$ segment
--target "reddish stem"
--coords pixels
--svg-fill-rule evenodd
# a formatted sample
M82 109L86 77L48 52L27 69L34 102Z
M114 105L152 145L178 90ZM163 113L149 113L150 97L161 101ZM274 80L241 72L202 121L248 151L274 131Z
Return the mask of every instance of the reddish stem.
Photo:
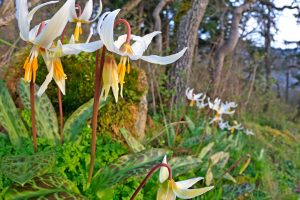
M102 52L100 64L100 69L98 65L99 63L99 49L96 53L96 57L95 76L95 84L94 101L93 108L92 127L92 134L91 153L91 158L89 171L88 178L88 182L91 183L93 173L94 169L95 157L96 148L97 132L97 126L98 110L100 98L101 81L103 70L105 59L106 47L103 47Z
M168 169L169 175L169 180L172 180L172 171L170 165L163 163L161 163L153 167L147 175L139 186L131 197L130 200L133 200L140 191L143 188L147 181L152 175L156 170L162 167L166 167Z
M61 92L59 86L58 88L58 101L59 107L60 121L59 119L60 123L59 121L60 126L59 130L60 134L60 144L64 143L63 142L63 110L62 101L62 97Z
M124 19L118 19L117 21L116 19L114 26L116 26L120 24L122 24L126 26L127 30L127 34L126 43L130 44L131 34L131 27L128 21Z
M31 114L32 129L32 133L34 148L34 152L37 152L38 149L37 144L37 131L36 127L35 110L35 101L34 90L35 92L34 84L33 80L31 80L30 85L30 98Z
M46 25L44 21L42 21L39 27L38 31L36 35L39 35L41 32L43 28L45 28Z
M81 6L77 3L75 4L75 8L79 9L78 10L78 16L79 18L82 14L82 10Z

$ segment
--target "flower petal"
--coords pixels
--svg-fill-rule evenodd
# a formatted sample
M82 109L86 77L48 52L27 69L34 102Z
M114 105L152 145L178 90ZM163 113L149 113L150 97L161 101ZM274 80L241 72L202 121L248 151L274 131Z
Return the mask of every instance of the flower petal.
M27 0L16 0L16 17L18 22L18 26L20 31L20 36L22 40L27 41L28 41L29 37L29 32L30 26L28 18L28 7Z
M133 37L134 41L135 40L137 41L132 45L132 49L134 53L138 58L139 59L143 54L150 44L153 38L157 35L161 33L160 31L155 31L142 37L136 36Z
M89 20L91 17L93 10L93 0L88 0L88 2L86 2L84 9L81 15L80 17L79 15L79 19L86 21L90 21Z
M179 52L175 54L163 57L161 56L154 55L146 56L142 56L141 59L148 62L161 65L166 65L172 63L176 61L183 56L183 55L187 49L188 48L185 48Z
M43 56L48 70L49 71L48 75L47 75L45 80L40 87L37 93L37 96L42 96L42 95L46 90L51 81L52 81L53 77L54 69L52 59L49 59L45 56Z
M161 167L160 170L159 175L159 179L160 183L162 183L166 181L169 177L169 173L167 168L165 167ZM167 156L165 155L163 159L162 163L167 164Z
M171 183L170 181L166 181L166 182L162 184L157 193L157 200L174 200L176 199L176 195L174 193L171 188Z
M60 1L50 1L39 5L35 7L30 11L28 15L28 19L29 23L30 23L32 19L34 14L41 8L47 5L57 3Z
M173 192L175 193L177 197L184 199L190 199L201 195L205 193L214 188L214 186L201 188L197 189L181 189L176 186L176 182L173 188Z
M195 184L199 181L203 179L203 177L196 177L198 178L187 179L189 180L180 181L176 182L177 187L181 189L187 189L194 185Z
M100 15L102 11L103 5L102 6L102 2L103 1L99 0L99 6L97 14L94 19L93 19L89 21L90 23L95 21Z
M45 48L49 48L49 47L52 43L54 39L61 35L68 21L70 10L71 5L74 4L74 0L67 0L67 2L60 9L49 21L46 26L42 31L37 37L34 42L38 45Z
M100 41L97 41L89 43L84 43L70 44L66 44L62 46L62 50L64 55L74 55L78 54L83 51L84 52L93 52L99 49L103 46L103 42L99 40Z
M99 33L101 39L108 50L115 53L120 54L119 50L114 44L114 27L115 19L117 15L120 11L120 9L118 9L108 14L101 24L101 22L99 22L98 26L100 29ZM99 26L100 23L100 28Z
M76 10L75 2L75 0L73 4L71 4L70 9L69 18L69 22L73 22L75 21L73 20L78 18Z

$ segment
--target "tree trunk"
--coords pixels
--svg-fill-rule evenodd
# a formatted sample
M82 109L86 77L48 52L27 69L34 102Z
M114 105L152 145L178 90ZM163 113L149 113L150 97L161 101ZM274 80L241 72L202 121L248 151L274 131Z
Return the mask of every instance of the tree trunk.
M180 21L177 36L177 42L178 40L177 48L177 52L181 50L186 47L189 47L183 57L178 60L172 68L170 68L169 73L170 81L169 85L172 90L175 90L175 93L172 98L172 104L175 103L178 105L182 102L187 84L187 79L189 76L191 69L194 52L198 34L198 29L204 15L206 8L208 4L209 0L194 0L188 12Z
M155 23L154 24L154 30L157 31L161 31L162 29L162 24L160 16L160 14L162 10L168 3L172 1L173 0L161 0L154 10L152 15L154 19ZM157 49L160 53L162 52L162 48L163 44L162 36L160 33L158 36L157 34L155 41L156 41Z
M142 0L129 0L122 8L119 15L121 17L123 17L132 11Z
M220 45L219 46L214 54L213 58L210 62L210 64L214 70L213 71L213 91L214 95L212 96L216 96L216 94L218 94L220 88L219 88L221 80L222 71L224 64L225 57L232 52L235 48L238 42L239 38L239 26L242 16L243 12L244 12L249 9L251 5L254 1L245 0L245 3L240 6L235 8L233 12L233 16L231 25L230 30L230 34L228 40L224 42Z

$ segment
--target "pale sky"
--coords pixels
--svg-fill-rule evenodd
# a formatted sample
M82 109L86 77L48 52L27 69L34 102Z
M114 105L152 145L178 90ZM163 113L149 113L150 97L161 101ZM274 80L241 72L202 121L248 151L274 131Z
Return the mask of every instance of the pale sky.
M296 18L292 15L297 13L296 9L293 10L285 9L282 13L278 18L277 25L279 31L274 37L275 41L274 41L272 46L276 47L289 48L293 48L297 46L295 45L291 45L287 46L284 44L284 40L291 41L300 41L300 24L297 24ZM279 7L286 5L290 5L291 4L293 0L275 0L275 4Z

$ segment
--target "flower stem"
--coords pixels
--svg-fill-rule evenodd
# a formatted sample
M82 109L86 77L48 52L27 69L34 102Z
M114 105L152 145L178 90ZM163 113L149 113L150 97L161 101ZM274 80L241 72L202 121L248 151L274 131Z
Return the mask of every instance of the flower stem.
M163 163L161 163L153 167L147 175L139 186L131 197L130 200L134 200L134 199L136 196L144 186L149 178L151 177L154 172L158 169L162 167L166 167L168 169L169 175L169 180L172 180L172 171L170 165Z
M30 98L31 114L31 119L32 129L32 133L34 148L34 152L36 153L38 149L37 144L36 138L37 138L36 120L35 117L35 99L34 90L35 92L34 84L33 80L31 80L30 85Z
M78 16L79 18L82 14L82 9L80 5L81 4L76 3L75 6L76 9L78 9Z
M114 26L116 26L120 24L124 24L126 26L127 30L127 34L126 43L130 44L128 43L130 43L131 35L131 27L128 21L124 19L118 19L117 21L116 19Z
M104 47L103 46L100 64L100 69L98 65L99 61L99 49L96 53L96 57L95 76L95 84L94 101L93 108L92 127L92 134L91 153L91 158L89 171L88 178L88 183L91 183L93 173L94 169L95 159L96 146L97 134L97 124L98 110L100 98L101 81L102 75L105 59L106 48Z
M60 134L60 144L64 143L63 142L63 110L62 101L62 97L61 92L59 86L58 88L58 100L59 108L60 120L59 124L60 124L59 130Z

